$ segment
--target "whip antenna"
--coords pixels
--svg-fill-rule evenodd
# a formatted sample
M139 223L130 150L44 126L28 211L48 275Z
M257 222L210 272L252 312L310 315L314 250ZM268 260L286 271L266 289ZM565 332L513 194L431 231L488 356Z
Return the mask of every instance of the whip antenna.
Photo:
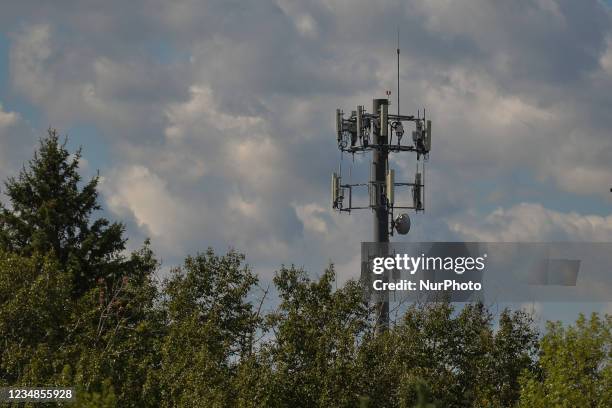
M397 33L397 114L399 117L400 113L400 95L399 91L400 83L400 57L399 36L399 28L398 26Z

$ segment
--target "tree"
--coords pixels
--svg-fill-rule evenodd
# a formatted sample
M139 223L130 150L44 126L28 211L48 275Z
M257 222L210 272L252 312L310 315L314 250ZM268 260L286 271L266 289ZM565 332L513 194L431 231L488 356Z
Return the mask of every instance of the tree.
M270 333L269 339L254 357L246 361L239 378L240 400L241 406L316 407L358 407L360 396L367 383L361 383L363 375L357 371L355 364L361 337L368 331L373 331L372 310L363 303L363 291L360 285L352 281L337 290L333 289L335 273L331 265L318 280L311 280L302 269L282 267L273 280L281 300L278 310L267 315L267 322Z
M58 268L57 262L50 257L24 257L0 251L0 384L9 385L25 383L41 378L52 376L56 370L49 362L61 360L57 358L63 351L59 345L64 343L65 335L64 327L70 319L69 300L71 287L69 276Z
M549 322L546 333L541 341L541 352L538 363L538 370L534 372L526 372L521 381L522 386L519 406L524 407L608 407L612 406L612 316L606 314L603 318L594 312L588 320L582 313L574 326L565 327L559 322Z
M159 364L158 339L164 337L165 329L159 310L154 303L159 295L153 280L131 279L126 276L108 289L103 282L74 300L71 293L71 277L51 254L25 257L0 251L0 385L52 384L76 387L79 406L86 406L90 398L116 399L124 407L157 406L157 386L150 386L150 368ZM144 266L148 261L149 268L157 267L147 246L132 255L132 259Z
M74 294L78 295L95 286L98 278L115 279L126 270L121 253L125 248L125 240L122 236L124 228L121 223L111 223L105 218L92 219L94 212L100 209L97 190L98 175L81 187L81 177L78 172L81 150L72 155L66 148L67 139L62 144L55 130L49 129L48 136L40 141L39 149L27 166L23 168L17 178L10 177L5 183L6 192L11 206L0 205L0 249L24 256L52 253L62 266L72 272Z
M278 374L286 386L283 395L289 405L314 406L355 406L362 388L361 375L355 370L354 362L358 352L361 336L373 329L373 311L363 301L363 290L357 282L350 281L343 287L334 291L332 285L335 280L335 271L331 265L318 281L310 282L302 270L283 268L274 280L282 300L280 313L271 316L276 326L276 347L271 348L279 370Z
M159 353L154 346L165 330L157 303L159 296L153 274L159 266L147 242L142 249L126 256L121 254L125 243L122 225L102 218L92 220L94 212L101 208L97 202L97 176L82 187L78 170L80 150L72 157L66 148L66 142L60 143L55 131L50 130L28 167L23 169L17 179L11 178L5 184L11 205L0 208L0 385L52 384L77 387L78 406L119 405L129 407L156 406L159 399L150 383L150 367L159 364Z
M257 330L259 319L247 297L258 280L248 267L243 264L244 256L232 251L223 256L218 256L210 249L205 253L186 258L183 267L175 268L163 284L162 305L165 318L166 335L159 339L160 365L155 374L160 392L160 400L157 406L166 407L180 406L185 407L220 407L233 406L236 393L232 386L232 381L242 360L250 353L253 334Z
M374 308L365 302L363 286L353 280L334 290L335 273L332 265L317 279L311 279L301 268L281 267L271 283L278 295L273 312L264 313L263 300L251 297L259 279L244 262L245 256L233 251L221 256L211 250L188 257L160 284L153 273L160 267L147 241L142 249L124 256L123 226L103 218L93 219L97 209L97 176L82 186L78 170L80 150L72 157L52 129L26 170L6 182L10 205L0 208L0 385L52 385L77 387L77 406L92 407L231 407L505 407L518 405L526 407L573 406L612 407L611 316L582 318L568 328L552 322L540 343L529 314L504 310L497 320L482 303L467 304L458 310L448 301L408 306L399 321L382 334L376 333Z
M537 346L537 335L528 316L521 312L503 311L499 318L500 329L494 330L494 317L482 303L467 304L459 311L455 311L453 305L447 302L423 304L414 304L409 307L401 321L384 334L372 338L361 346L357 363L364 375L363 382L370 380L368 395L375 407L412 407L416 404L432 403L440 407L463 407L476 406L499 407L512 406L518 397L518 378L522 371L530 368L531 360Z

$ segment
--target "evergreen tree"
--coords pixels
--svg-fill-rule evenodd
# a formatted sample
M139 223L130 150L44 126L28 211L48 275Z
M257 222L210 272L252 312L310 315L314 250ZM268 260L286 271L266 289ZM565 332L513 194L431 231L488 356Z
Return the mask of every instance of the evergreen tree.
M95 285L99 278L108 279L117 278L120 270L125 270L121 253L125 249L124 228L121 223L111 223L105 218L92 219L95 211L100 210L97 188L99 177L95 177L83 185L78 171L81 154L80 148L73 156L66 148L67 139L61 143L55 129L48 129L48 136L40 141L40 146L33 159L21 171L17 178L11 177L5 182L6 194L10 202L9 206L0 205L0 249L23 256L30 256L37 253L43 255L52 253L61 265L73 274L75 296L81 294Z
M123 406L127 407L158 406L157 388L150 374L150 367L159 363L156 346L164 335L163 321L155 303L159 297L153 274L159 266L147 242L142 249L125 256L121 255L125 245L122 225L102 218L94 219L95 212L100 209L97 199L98 176L83 184L78 172L80 151L71 155L52 129L47 138L41 140L39 150L17 178L8 179L5 184L9 203L0 208L0 385L51 385L76 387L77 406Z

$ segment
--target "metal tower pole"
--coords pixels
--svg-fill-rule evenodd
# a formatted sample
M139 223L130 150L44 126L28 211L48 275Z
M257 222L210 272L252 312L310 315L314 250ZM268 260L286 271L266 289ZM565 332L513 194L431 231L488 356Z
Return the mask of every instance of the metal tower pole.
M388 210L385 200L384 187L386 178L388 157L388 137L382 136L379 128L373 127L373 134L374 144L378 146L372 152L372 189L374 208L373 239L375 243L389 243L388 214ZM387 329L389 325L389 303L387 298L385 300L377 302L376 306L377 318L377 331L381 332ZM388 99L374 99L372 113L379 113L381 105L388 105ZM387 272L382 278L388 282ZM380 126L387 126L386 122Z
M403 236L410 231L410 220L407 213L400 214L395 221L391 220L394 216L394 210L409 209L423 211L421 191L424 186L420 173L416 173L414 183L395 182L394 172L388 170L388 157L390 153L413 152L417 154L417 162L422 157L427 158L431 147L431 121L414 115L399 115L389 114L388 109L390 103L388 99L373 99L372 112L367 112L361 104L345 119L342 109L336 109L335 119L336 125L335 138L341 153L363 153L372 151L369 183L342 183L342 174L333 173L331 183L332 206L336 211L349 213L354 210L367 209L373 211L373 240L378 253L361 253L368 258L362 260L362 276L369 285L372 276L366 276L372 256L383 257L389 256L389 238L395 231ZM368 298L368 302L374 302L376 310L376 332L381 333L389 329L389 290L379 290L376 286L368 289L371 296L373 289L377 294ZM403 205L395 201L395 186L412 187L412 205ZM369 202L367 206L353 204L352 199L353 189L368 186ZM401 122L414 122L417 129L411 133L414 144L401 144L404 128ZM390 282L391 274L386 268L384 272L375 279L384 283Z

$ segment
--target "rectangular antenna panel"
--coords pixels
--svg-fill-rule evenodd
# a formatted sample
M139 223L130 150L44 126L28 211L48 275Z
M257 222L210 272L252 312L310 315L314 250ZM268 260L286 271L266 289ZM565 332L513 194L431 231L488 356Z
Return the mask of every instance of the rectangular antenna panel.
M394 201L394 171L393 169L389 169L389 170L386 177L386 193L387 199L390 205L393 205Z
M338 175L335 173L333 173L332 176L331 190L332 204L332 208L336 208L338 203L340 185L340 181Z
M427 125L425 143L425 148L426 152L429 152L431 148L431 130L432 122L431 120L427 120Z
M336 111L336 127L337 139L339 143L342 139L343 127L343 122L342 124L343 118L342 110L338 109Z
M363 136L363 106L359 105L357 107L357 117L356 121L357 131L357 136L360 138L364 137Z
M356 120L354 121L351 120L348 127L351 137L351 146L355 146L357 142L358 136L358 134ZM351 114L351 119L356 118L357 114L357 111L352 111Z
M370 166L370 182L368 185L368 190L370 207L375 208L378 204L379 199L378 198L378 184L376 183L374 175L376 174L376 164L372 162Z
M418 172L415 175L415 180L413 188L413 205L415 209L416 210L420 210L422 209L421 186L422 182L421 181L421 174L422 173Z
M383 138L388 136L388 105L384 104L380 105L380 134Z

